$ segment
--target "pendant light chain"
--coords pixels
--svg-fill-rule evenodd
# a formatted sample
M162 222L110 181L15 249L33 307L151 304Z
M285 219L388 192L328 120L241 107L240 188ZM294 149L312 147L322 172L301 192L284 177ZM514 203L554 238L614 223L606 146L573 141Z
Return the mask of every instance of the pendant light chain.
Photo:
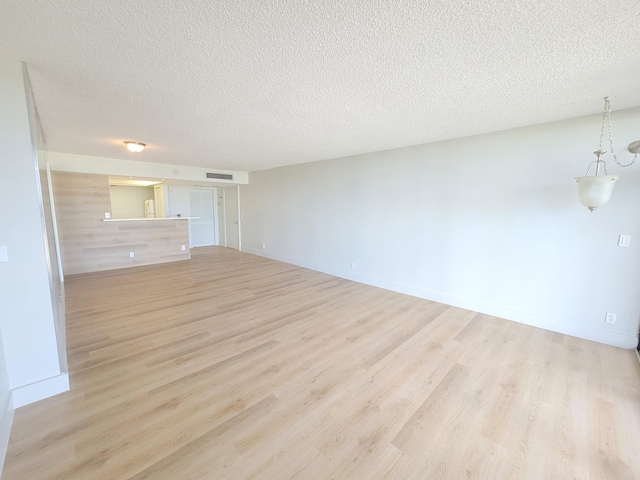
M605 97L605 106L602 119L600 136L599 140L599 144L595 153L599 151L602 156L605 152L603 149L603 142L604 138L605 124L607 121L607 116L609 119L609 131L611 136L611 128L610 115L609 118L607 114L608 112L608 108L610 108L608 97Z
M600 152L605 153L602 151L603 145L604 130L605 120L608 125L608 130L610 147L613 158L616 163L621 167L626 167L630 166L634 164L638 154L637 150L634 156L630 163L626 164L621 164L618 160L615 151L613 143L612 125L611 116L611 110L609 98L605 96L605 110L603 116L603 120L601 130L599 150Z

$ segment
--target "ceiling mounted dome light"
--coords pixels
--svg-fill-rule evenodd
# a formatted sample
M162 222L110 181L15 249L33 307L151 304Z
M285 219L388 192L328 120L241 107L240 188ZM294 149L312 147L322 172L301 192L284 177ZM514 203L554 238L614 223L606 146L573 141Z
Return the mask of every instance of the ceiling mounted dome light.
M146 146L146 144L138 142L129 141L125 141L124 143L131 152L138 153L142 151Z
M601 206L605 205L611 198L615 183L619 177L618 175L608 175L605 162L602 158L606 152L603 149L603 142L605 127L605 122L608 126L610 149L611 153L615 162L622 167L628 167L634 163L640 149L640 142L633 142L628 148L630 152L634 154L633 160L629 163L625 165L621 164L618 160L614 149L611 122L611 109L608 97L605 97L605 103L601 129L600 140L598 148L594 153L597 159L589 164L586 174L582 177L575 177L578 184L579 201L592 212ZM595 174L590 176L589 172L593 164L595 164Z

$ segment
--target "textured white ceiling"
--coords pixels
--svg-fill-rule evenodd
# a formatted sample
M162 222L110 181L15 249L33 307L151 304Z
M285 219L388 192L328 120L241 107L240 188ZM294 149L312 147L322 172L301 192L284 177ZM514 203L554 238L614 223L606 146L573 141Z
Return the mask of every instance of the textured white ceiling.
M636 0L471 0L467 1L337 0L218 0L109 0L7 0L0 2L0 54L27 62L50 151L237 170L254 170L395 148L601 112L603 96L610 95L614 110L640 105L640 3ZM142 154L129 154L120 142L129 139L150 144Z

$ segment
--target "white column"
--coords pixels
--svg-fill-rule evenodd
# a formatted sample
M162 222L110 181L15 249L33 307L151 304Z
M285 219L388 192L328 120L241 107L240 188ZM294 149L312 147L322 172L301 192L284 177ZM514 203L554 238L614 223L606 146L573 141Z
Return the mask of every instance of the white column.
M0 58L0 254L0 304L0 325L3 351L0 360L5 359L8 384L13 393L13 399L16 407L68 390L68 377L60 371L49 276L49 264L46 254L43 230L43 213L35 151L29 126L26 90L21 62Z

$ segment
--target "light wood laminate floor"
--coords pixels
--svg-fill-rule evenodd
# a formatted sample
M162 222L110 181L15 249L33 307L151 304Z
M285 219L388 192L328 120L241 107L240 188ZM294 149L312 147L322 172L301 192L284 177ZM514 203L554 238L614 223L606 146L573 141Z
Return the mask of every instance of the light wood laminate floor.
M640 367L634 353L407 296L224 248L194 249L192 261L75 276L67 279L68 339L71 391L17 410L2 480L227 479L533 479L640 479Z

